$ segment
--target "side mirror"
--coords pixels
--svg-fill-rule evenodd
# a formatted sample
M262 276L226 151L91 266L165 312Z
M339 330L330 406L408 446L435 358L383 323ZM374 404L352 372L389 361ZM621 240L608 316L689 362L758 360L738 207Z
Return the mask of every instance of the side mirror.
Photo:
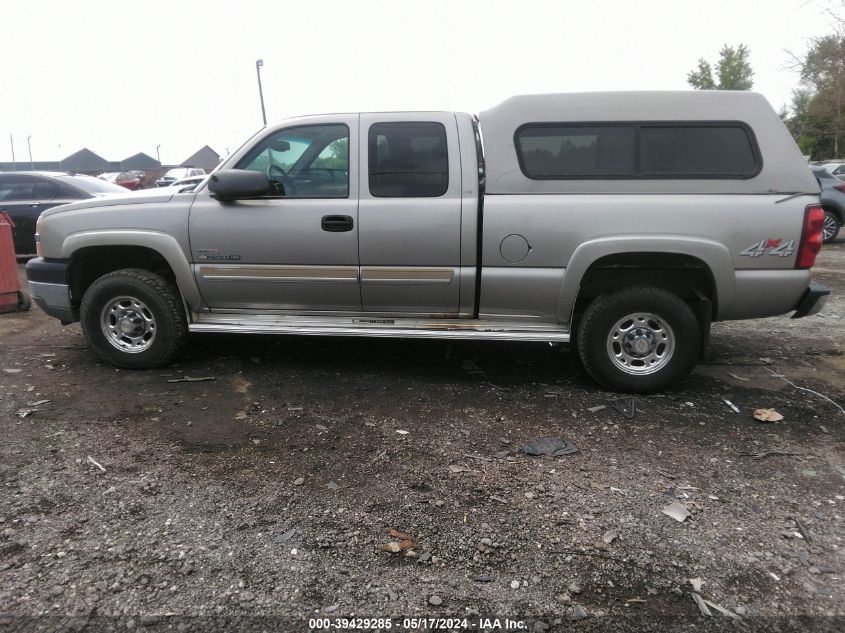
M208 187L213 197L220 200L233 200L260 197L271 192L271 184L266 175L262 172L234 169L217 172L212 175L209 180Z

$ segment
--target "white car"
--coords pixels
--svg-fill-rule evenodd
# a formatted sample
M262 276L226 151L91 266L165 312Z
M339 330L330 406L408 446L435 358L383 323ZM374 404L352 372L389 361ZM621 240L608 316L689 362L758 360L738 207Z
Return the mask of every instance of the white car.
M840 179L840 180L845 179L845 162L826 162L824 163L811 165L812 169L822 169L832 177Z
M201 175L197 175L191 176L177 180L166 186L169 188L178 188L180 193L192 191L209 176L206 173Z
M195 176L205 176L206 174L205 170L200 168L175 168L169 170L164 176L156 181L156 187L162 187L171 186L175 182L182 179Z

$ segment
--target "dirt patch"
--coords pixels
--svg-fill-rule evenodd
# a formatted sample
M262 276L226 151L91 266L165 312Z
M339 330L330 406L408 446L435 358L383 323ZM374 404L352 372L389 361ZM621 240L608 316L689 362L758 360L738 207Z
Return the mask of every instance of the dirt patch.
M823 248L818 278L836 293L821 315L799 320L783 318L715 324L710 359L674 392L637 400L632 420L611 406L621 395L601 392L586 378L574 352L532 344L268 337L196 336L181 362L162 371L123 372L97 362L76 325L64 328L38 311L0 316L0 611L4 627L20 630L82 622L92 628L145 626L143 630L306 630L311 617L456 617L477 625L482 618L509 618L532 630L689 630L702 625L728 630L842 630L845 606L845 416L830 402L786 383L781 377L845 405L843 346L845 339L845 242ZM561 436L579 450L563 457L528 457L519 449L536 438ZM413 554L383 552L391 527L414 537ZM714 609L707 619L695 604L691 579L702 581L697 593L743 619L737 623ZM775 408L785 419L762 424L751 417L756 408ZM676 500L692 514L681 523L661 512ZM215 381L168 383L184 375L215 377Z

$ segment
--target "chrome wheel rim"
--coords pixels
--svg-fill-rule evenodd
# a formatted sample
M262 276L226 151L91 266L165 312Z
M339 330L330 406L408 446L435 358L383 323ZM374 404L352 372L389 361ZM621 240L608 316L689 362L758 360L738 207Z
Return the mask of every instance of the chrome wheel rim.
M630 375L648 375L661 370L670 362L675 349L675 336L670 326L664 319L652 313L636 312L620 318L611 328L607 338L607 354L616 368Z
M156 324L152 311L143 302L136 298L128 296L121 296L112 300L105 305L101 313L101 329L107 341L118 350L128 353L139 353L145 351L153 344L156 333Z
M837 222L833 215L829 213L825 213L823 227L823 240L826 241L830 240L836 233L838 226Z

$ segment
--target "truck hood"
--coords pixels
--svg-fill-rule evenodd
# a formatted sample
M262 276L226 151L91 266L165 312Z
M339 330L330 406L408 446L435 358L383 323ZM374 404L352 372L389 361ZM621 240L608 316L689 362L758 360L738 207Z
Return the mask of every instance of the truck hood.
M171 200L176 191L171 191L161 188L155 188L132 192L127 190L127 194L113 194L99 195L72 203L54 207L43 212L42 217L64 212L83 209L147 203L165 203Z

